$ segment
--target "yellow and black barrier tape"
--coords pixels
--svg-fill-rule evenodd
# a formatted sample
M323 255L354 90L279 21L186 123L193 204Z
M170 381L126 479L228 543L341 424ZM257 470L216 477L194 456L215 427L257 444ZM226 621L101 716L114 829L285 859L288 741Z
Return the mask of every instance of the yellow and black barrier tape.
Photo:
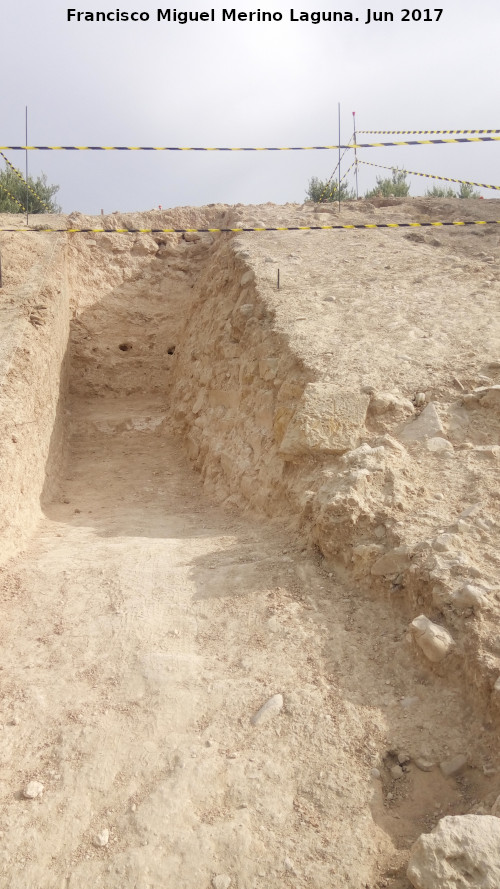
M421 145L442 144L456 144L474 142L493 142L500 141L500 136L491 135L489 136L463 137L457 138L398 141L339 145L300 146L290 147L193 147L163 146L22 146L0 146L0 150L45 151L168 151L174 152L181 151L206 152L211 151L241 152L260 151L300 151L352 149Z
M327 181L323 190L319 198L318 203L323 202L327 191L331 184L337 170L348 149L351 147L350 142L354 137L354 133L350 140L349 144L344 150L331 175ZM332 195L335 186L333 184L329 197Z
M389 229L414 228L457 227L500 224L500 220L484 220L464 221L458 220L454 221L407 222L393 223L364 223L312 226L245 227L231 228L156 228L133 229L121 228L110 229L98 228L38 228L34 229L24 228L2 228L0 232L39 233L87 233L126 234L156 234L171 233L175 234L194 233L237 233L260 232L313 231Z
M332 185L328 197L324 198L324 195L326 190L330 184L331 180L329 180L318 202L319 203L325 203L330 202L334 195L335 189L338 189L338 183L336 180ZM343 175L340 180L340 186L344 182L351 170L355 165L356 165L354 161L348 168ZM337 198L333 199L337 201Z
M357 161L352 161L354 162L350 165L341 178L341 182L343 182L346 178L352 169L352 168L356 166Z
M35 198L40 205L48 212L52 212L51 208L47 205L26 181L20 172L0 150L0 154L9 167L10 167L17 177ZM19 203L18 201L15 202Z
M21 202L13 195L0 183L0 187L4 193L6 193L10 199L20 207L24 213L26 208L25 208Z
M362 134L375 135L394 135L398 134L403 135L416 135L433 134L437 135L452 134L493 134L500 133L500 129L467 129L461 130L457 129L455 130L383 130L385 131L373 130L368 131L358 130L357 132Z
M377 168L389 170L397 169L398 171L409 175L413 175L422 177L460 184L462 184L496 190L500 190L500 186L464 180L424 173L398 168L390 167L361 160L360 159L359 164L369 165Z

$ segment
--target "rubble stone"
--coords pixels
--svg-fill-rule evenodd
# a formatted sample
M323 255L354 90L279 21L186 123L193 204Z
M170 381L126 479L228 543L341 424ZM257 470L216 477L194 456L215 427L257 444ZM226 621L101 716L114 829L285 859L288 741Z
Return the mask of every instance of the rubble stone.
M500 885L500 819L487 815L464 815L462 816L448 816L442 819L430 834L422 834L411 849L407 875L411 885L417 889L497 889Z
M412 621L410 626L415 642L429 660L434 663L442 661L449 653L454 645L454 640L448 631L444 628L432 622L424 615L420 615Z

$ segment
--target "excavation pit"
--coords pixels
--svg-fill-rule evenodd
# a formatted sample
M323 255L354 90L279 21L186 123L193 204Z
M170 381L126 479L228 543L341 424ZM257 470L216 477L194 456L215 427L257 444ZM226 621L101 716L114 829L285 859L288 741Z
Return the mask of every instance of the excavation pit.
M209 887L215 874L227 874L239 889L328 886L413 889L405 874L411 844L446 815L490 814L500 793L496 571L498 384L498 243L489 232L440 231L439 251L423 228L423 241L408 241L403 231L285 232L185 239L166 235L159 264L152 236L0 234L3 261L1 391L2 641L4 749L4 885L16 885L21 859L26 885L133 887ZM116 227L211 228L315 223L314 206L201 209L115 219ZM415 200L378 207L354 205L353 220L432 219L434 204ZM454 639L445 657L432 661L411 623L422 614ZM256 725L251 718L280 694L284 703ZM31 780L44 786L36 801L21 798ZM35 306L45 307L36 326L28 320ZM454 213L456 204L443 202L441 212ZM94 843L107 830L105 851ZM436 436L450 445L439 451Z

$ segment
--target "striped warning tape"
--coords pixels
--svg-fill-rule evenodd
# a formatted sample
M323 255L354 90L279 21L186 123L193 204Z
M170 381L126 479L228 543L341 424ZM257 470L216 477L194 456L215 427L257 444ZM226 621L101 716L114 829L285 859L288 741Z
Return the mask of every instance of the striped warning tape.
M0 150L1 156L17 177L35 198L42 207L48 212L52 212L50 207L46 204L26 181L20 172ZM18 201L15 202L19 203Z
M3 192L7 194L11 200L19 206L23 212L25 212L25 208L22 203L7 190L7 188L0 183L0 188L1 188Z
M221 151L231 152L246 151L288 151L321 150L335 150L354 147L353 145L322 145L316 146L274 147L199 147L159 146L0 146L0 150L61 151L143 151L191 151L198 152Z
M333 182L330 192L327 198L323 199L324 192L326 191L326 187L318 203L329 202L333 197L335 190L338 186L337 182ZM356 165L354 161L348 168L343 175L340 180L340 186L345 181L351 169ZM327 183L327 188L329 183Z
M444 221L422 222L347 224L337 225L309 226L254 227L222 228L157 228L134 229L118 228L114 229L92 228L68 228L64 229L44 228L31 229L23 228L2 228L0 232L39 233L87 233L126 234L195 233L236 233L259 232L342 230L390 229L430 227L457 227L483 225L500 224L500 220L477 220L473 221Z
M315 150L333 150L353 148L365 148L422 145L439 144L456 144L472 142L491 142L500 141L500 136L488 136L466 137L446 139L437 139L398 141L341 145L300 146L290 147L178 147L158 146L154 147L148 146L0 146L0 150L61 151L166 151L228 151L292 151Z
M324 199L328 201L329 197L331 197L334 189L333 185L328 197L325 199L325 195L341 162L347 151L350 147L350 143L347 148L344 150L331 175L327 181L323 190L318 200L318 204L324 201ZM349 141L349 143L351 142L354 137L354 132Z
M341 182L343 182L346 178L352 169L352 168L356 166L356 161L354 161L348 168L345 172L341 178Z
M467 129L463 130L413 130L379 131L378 130L366 131L359 130L356 132L363 134L393 135L396 134L406 135L413 134L417 135L430 134L471 134L475 133L482 134L493 134L500 133L500 129Z
M464 180L457 179L412 171L398 168L399 172L417 176L461 184L474 186L496 190L500 190L500 186ZM391 170L395 169L395 168L360 160L359 163L382 169Z

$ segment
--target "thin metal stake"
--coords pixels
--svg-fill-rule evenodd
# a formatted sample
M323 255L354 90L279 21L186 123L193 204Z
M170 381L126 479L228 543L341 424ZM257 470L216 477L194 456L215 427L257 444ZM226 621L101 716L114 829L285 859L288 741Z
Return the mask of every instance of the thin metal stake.
M358 177L358 164L357 153L357 149L355 146L354 150L355 160L355 170L356 192L356 197L359 201ZM356 146L357 142L356 127L356 111L352 112L353 116L354 128L354 145Z
M341 183L341 172L340 168L341 160L341 151L340 146L341 142L340 129L340 103L338 103L338 141L339 149L338 172L338 196L339 212L340 214L341 195L340 191Z
M280 271L278 267L277 274L277 289L279 292L280 288Z
M26 171L26 224L29 225L29 209L28 174L28 152L27 148L28 144L28 108L26 105L25 110L25 143L26 149L25 153L26 157L25 161Z

